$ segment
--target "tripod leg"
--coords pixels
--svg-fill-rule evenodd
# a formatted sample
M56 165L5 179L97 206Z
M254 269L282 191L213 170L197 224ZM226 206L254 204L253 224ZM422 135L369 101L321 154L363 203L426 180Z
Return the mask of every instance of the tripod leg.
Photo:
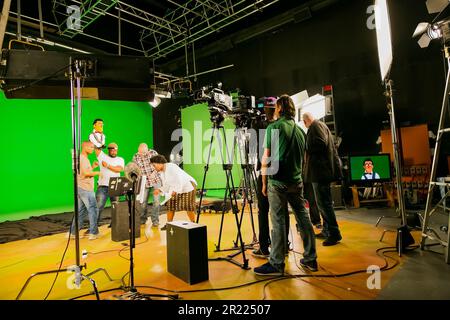
M235 187L232 175L232 170L230 166L227 169L227 184L229 187L229 180L231 183L231 191L229 195L230 197L230 201L232 204L233 213L235 217L239 240L243 259L243 267L244 269L248 269L248 260L245 255L245 249L240 226L239 221L237 214L237 200L235 191ZM224 137L225 147L226 145L226 136L224 131ZM227 157L228 155L228 150L226 147ZM235 205L233 209L233 199ZM224 130L222 126L223 132Z
M222 234L224 220L224 216L226 207L226 202L228 189L228 185L225 191L224 199L222 205L221 216L221 220L219 234L218 242L216 246L216 251L220 251L221 238Z
M88 280L91 284L93 287L95 295L97 300L100 300L99 294L96 284L96 282L92 279L87 276L83 276L83 279Z
M214 135L216 128L217 127L213 126L210 141L209 150L208 155L207 162L204 168L204 173L202 181L202 185L201 189L199 202L197 216L196 223L198 223L200 218L202 205L203 195L205 188L206 176L209 168L209 164L210 160L212 147L213 143Z
M231 197L231 192L229 184L229 178L227 168L226 170L227 165L225 164L225 160L223 154L223 148L222 141L220 135L221 134L220 130L217 130L216 135L217 133L217 139L219 147L219 150L223 166L226 176L226 186L222 210L221 223L220 227L218 243L216 246L216 251L220 251L220 247L223 228L224 216L225 210L226 208L227 196L229 193ZM228 151L226 144L225 131L223 127L219 127L223 129L223 136L224 136L226 152ZM231 200L230 204L233 211L234 212L233 202Z
M253 240L252 244L256 244L258 241L256 233L254 219L253 215L254 191L256 191L256 188L252 188L256 186L255 182L253 179L253 170L250 166L246 169L248 170L247 175L248 179L248 191L249 197L250 219L252 228L253 236Z
M109 279L107 280L113 281L113 280L110 276L108 272L103 268L99 268L95 270L86 275L85 277L89 277L94 274L100 272L104 272L106 276Z

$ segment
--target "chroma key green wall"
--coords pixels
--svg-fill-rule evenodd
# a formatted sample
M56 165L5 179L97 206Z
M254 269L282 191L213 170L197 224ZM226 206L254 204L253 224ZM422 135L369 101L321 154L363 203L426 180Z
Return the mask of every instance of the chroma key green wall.
M0 221L21 219L44 214L73 211L73 179L71 153L72 145L71 110L69 100L40 100L6 99L4 93L0 91L0 215ZM82 126L82 139L86 141L93 128L92 123L95 118L103 118L106 142L116 142L119 146L119 156L123 157L126 163L130 162L140 143L145 141L151 148L153 144L152 108L144 102L104 101L83 100ZM92 163L95 159L94 153L90 158Z

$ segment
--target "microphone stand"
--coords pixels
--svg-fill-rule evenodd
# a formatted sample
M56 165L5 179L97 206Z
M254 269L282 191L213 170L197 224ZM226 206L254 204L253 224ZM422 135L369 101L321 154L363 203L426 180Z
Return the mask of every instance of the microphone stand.
M138 183L139 177L135 174L131 174L132 185L132 189L127 191L126 194L128 204L129 222L129 228L130 246L129 244L130 260L129 258L130 263L129 270L130 278L129 287L122 286L122 290L126 291L126 293L115 297L121 300L152 300L151 298L152 296L159 297L165 297L173 299L178 299L178 295L145 294L138 292L135 286L134 277L134 260L133 249L135 248L136 208L136 186Z

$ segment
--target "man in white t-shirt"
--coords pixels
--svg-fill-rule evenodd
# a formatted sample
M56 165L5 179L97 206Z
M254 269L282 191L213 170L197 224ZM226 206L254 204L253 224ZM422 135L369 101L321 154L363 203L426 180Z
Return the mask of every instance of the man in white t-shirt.
M115 143L109 143L108 146L108 155L99 149L96 149L96 153L98 161L102 175L98 181L98 187L96 192L96 196L97 204L99 212L98 216L97 225L100 221L100 218L108 197L109 197L111 202L118 201L118 197L113 197L109 196L109 181L111 177L120 177L120 173L124 170L124 159L117 156L118 150L118 145Z

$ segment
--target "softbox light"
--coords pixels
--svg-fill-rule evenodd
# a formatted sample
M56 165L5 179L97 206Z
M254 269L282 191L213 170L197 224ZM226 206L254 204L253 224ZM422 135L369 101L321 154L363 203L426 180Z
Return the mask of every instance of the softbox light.
M393 58L392 48L391 31L390 24L389 13L386 0L375 0L375 18L377 38L379 62L382 81L384 82L388 76L392 64Z

